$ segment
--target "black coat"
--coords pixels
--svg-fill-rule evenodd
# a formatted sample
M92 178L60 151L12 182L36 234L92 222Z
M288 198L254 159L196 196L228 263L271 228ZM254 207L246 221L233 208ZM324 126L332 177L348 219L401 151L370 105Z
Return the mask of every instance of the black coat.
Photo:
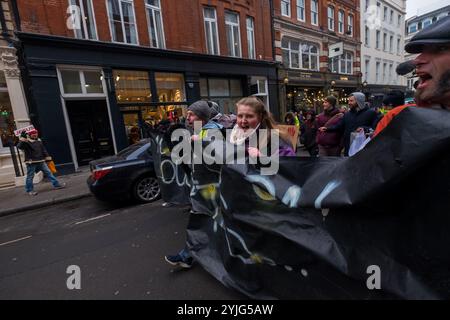
M350 146L350 139L351 133L360 127L367 129L375 129L379 119L378 114L372 109L367 108L357 111L351 110L345 113L340 122L333 126L327 128L327 131L338 131L343 132L344 152L347 157Z
M36 162L40 162L45 161L45 159L50 156L49 155L41 140L39 139L34 141L27 139L29 140L23 140L18 143L17 147L25 152L25 162L31 163Z

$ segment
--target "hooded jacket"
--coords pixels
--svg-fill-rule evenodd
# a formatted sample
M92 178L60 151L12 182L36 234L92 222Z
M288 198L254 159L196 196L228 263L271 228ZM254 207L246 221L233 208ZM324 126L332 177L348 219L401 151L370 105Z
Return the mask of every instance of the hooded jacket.
M361 93L357 96L356 93L352 95L354 95L358 104L357 108L350 109L342 118L340 122L333 126L327 127L327 132L339 132L343 133L344 153L347 157L350 146L350 139L351 133L360 127L367 129L375 129L379 119L377 114L374 109L370 109L364 104L364 95ZM359 96L362 95L363 97Z

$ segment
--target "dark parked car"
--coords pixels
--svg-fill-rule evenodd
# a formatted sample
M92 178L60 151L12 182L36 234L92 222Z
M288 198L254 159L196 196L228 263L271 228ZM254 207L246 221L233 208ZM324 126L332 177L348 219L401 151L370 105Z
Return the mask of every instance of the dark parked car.
M145 139L123 150L116 155L89 162L92 175L86 180L90 190L98 199L105 201L112 201L129 199L131 198L140 202L152 202L159 198L161 193L158 181L155 174L151 151L151 139Z

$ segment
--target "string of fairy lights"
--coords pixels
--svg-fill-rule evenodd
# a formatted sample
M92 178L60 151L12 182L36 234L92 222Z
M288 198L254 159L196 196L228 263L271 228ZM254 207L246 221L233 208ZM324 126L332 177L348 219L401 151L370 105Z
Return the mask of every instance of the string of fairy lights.
M288 93L287 96L290 99L297 96L297 97L302 98L300 101L308 105L314 105L317 103L322 103L327 96L322 90L316 91L307 89L303 89L299 90L295 89L293 91ZM348 97L345 93L344 88L339 95L339 91L333 91L329 94L336 96L339 104L348 104Z

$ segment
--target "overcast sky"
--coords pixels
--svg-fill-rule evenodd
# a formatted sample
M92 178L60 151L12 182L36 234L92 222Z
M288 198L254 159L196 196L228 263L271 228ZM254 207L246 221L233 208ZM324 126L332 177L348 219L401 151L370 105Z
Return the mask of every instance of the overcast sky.
M442 7L448 4L448 0L406 0L406 18L408 18L412 16L417 14L417 9L422 8L436 8Z

